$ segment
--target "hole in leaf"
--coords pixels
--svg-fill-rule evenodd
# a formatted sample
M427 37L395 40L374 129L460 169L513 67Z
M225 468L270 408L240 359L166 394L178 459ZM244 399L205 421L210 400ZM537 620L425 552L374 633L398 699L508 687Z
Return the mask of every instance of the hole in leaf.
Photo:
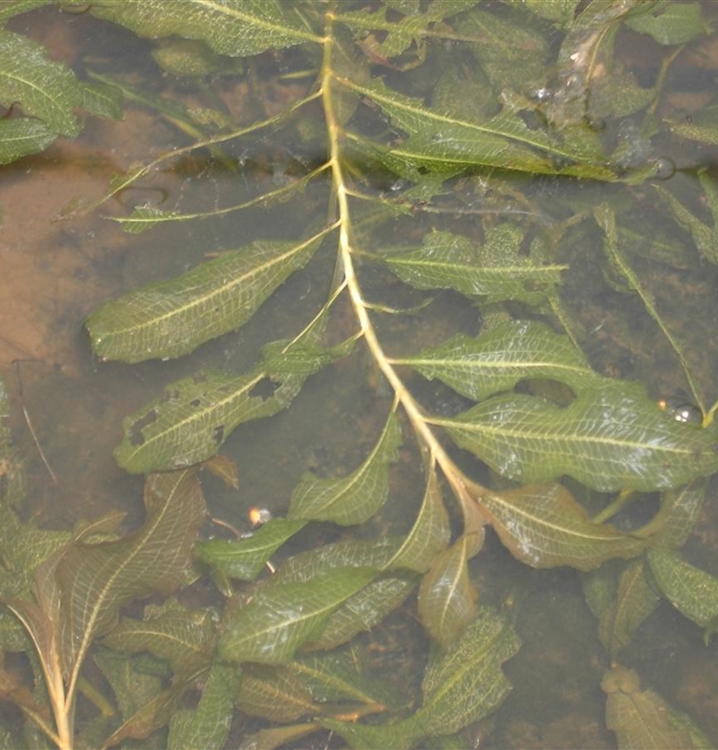
M257 397L264 401L274 396L281 383L274 381L271 378L267 377L259 381L252 389L248 395L252 398Z
M145 440L144 436L142 434L142 430L156 421L158 417L157 411L153 409L140 419L134 422L131 427L129 437L131 445L136 446L144 444Z

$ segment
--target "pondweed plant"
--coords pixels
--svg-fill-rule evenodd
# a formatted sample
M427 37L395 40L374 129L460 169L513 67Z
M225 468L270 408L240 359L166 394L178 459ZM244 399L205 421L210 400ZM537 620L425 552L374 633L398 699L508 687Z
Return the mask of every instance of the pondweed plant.
M666 288L716 281L718 192L710 165L718 139L715 93L697 79L693 98L674 93L693 51L710 60L711 6L692 2L609 0L342 0L97 0L93 2L11 0L0 7L2 23L44 5L83 11L157 42L154 58L175 81L191 76L208 106L185 106L179 97L157 96L99 70L78 72L48 58L38 44L7 28L0 33L0 100L10 111L0 122L0 159L5 164L79 132L78 111L119 117L124 100L143 103L187 133L188 144L116 175L103 203L191 154L234 172L247 193L239 204L212 207L140 205L113 220L133 234L172 222L208 221L260 206L267 221L245 226L234 247L171 279L152 283L101 306L86 322L96 358L129 363L183 357L212 338L233 336L291 275L313 272L312 285L323 283L323 301L307 316L288 314L294 332L276 341L270 330L255 365L243 372L205 369L178 381L126 421L115 459L128 472L145 475L145 521L123 536L119 511L69 532L39 530L16 516L20 473L3 432L2 649L26 653L32 680L3 668L1 694L26 717L25 741L8 725L2 729L6 746L248 748L349 746L354 748L469 747L500 724L487 721L512 691L508 661L520 658L520 593L512 611L480 572L483 558L503 553L497 543L482 552L487 528L526 569L566 567L579 571L604 655L605 724L619 747L710 747L710 742L690 717L639 681L629 647L663 598L710 636L718 615L718 579L686 559L682 549L700 517L709 479L718 469L709 339L695 339ZM297 481L285 510L248 537L208 538L198 466L235 479L233 461L219 451L253 420L289 409L319 370L347 378L346 361L366 370L383 423L363 459L349 471L309 471ZM368 641L400 607L413 610L432 644L414 697L399 701L366 672ZM240 121L225 100L228 80L275 85L274 112ZM398 457L421 466L425 488L413 498L397 497ZM189 582L211 578L218 590L212 607L199 605ZM278 166L271 180L248 163L259 142ZM414 514L409 527L373 520L399 502ZM592 319L594 289L628 307L606 306ZM74 715L79 691L105 710ZM305 533L318 521L337 530L333 542ZM153 595L152 604L121 617L122 607ZM662 380L644 350L662 352ZM644 63L628 67L636 48Z

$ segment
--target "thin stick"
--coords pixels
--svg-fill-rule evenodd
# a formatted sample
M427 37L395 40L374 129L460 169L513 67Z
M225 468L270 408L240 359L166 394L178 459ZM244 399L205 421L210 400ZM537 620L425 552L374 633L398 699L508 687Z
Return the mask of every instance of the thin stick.
M24 404L24 400L22 380L19 368L20 360L14 360L13 363L16 367L17 376L19 387L19 393L23 415L26 423L42 461L47 470L50 475L55 486L60 486L56 475L48 461L45 455L33 426L28 412Z

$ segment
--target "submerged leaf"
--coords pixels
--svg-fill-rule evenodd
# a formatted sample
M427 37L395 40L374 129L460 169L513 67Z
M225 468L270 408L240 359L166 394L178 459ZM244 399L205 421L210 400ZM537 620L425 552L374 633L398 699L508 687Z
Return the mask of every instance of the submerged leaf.
M67 672L77 669L92 640L116 624L120 606L156 592L170 593L182 582L197 532L204 520L205 509L204 500L195 472L183 472L150 476L145 487L146 521L140 529L118 541L94 544L74 543L65 552L57 568L57 578L61 588L62 652Z
M289 722L294 721L308 714L317 714L320 708L313 700L312 693L301 678L287 667L275 667L264 665L245 665L242 670L241 686L237 698L237 706L245 714L279 722Z
M686 562L676 553L653 548L649 553L648 558L655 581L662 594L685 616L703 628L714 628L718 620L718 579Z
M106 360L120 360L132 363L154 358L174 358L190 352L202 343L239 327L251 318L264 301L294 272L305 265L321 243L323 234L297 242L277 242L257 241L241 249L226 253L172 280L155 282L107 304L91 315L86 322L96 354Z
M257 418L269 416L286 407L300 389L304 378L292 375L281 381L274 381L267 378L262 370L255 370L239 376L216 372L203 372L170 385L163 396L124 420L125 437L115 450L115 456L120 466L133 473L169 470L189 466L207 459L216 453L226 439L239 424Z
M6 30L0 30L0 103L8 107L14 102L19 102L25 114L40 119L52 133L68 136L76 136L82 129L73 110L83 104L82 85L69 68L61 63L46 59L44 48L36 42Z
M491 300L517 299L532 303L539 301L560 281L560 275L565 266L557 265L540 265L529 258L517 256L521 232L509 224L489 231L484 245L479 247L466 237L447 232L434 232L426 236L420 249L383 256L383 260L401 280L420 289L450 288L470 297L485 296Z
M211 612L192 612L176 604L168 607L158 615L141 620L123 618L120 622L103 640L104 645L114 649L132 653L148 652L157 657L169 662L175 674L183 673L191 675L210 665L216 631Z
M45 125L42 121L28 118L18 118L16 119L0 119L0 165L8 164L25 156L42 151L54 141L57 135Z
M405 568L424 574L431 565L435 555L445 549L449 544L451 533L449 517L442 496L436 471L430 470L425 492L420 511L412 528L404 538L401 544L386 566L388 569Z
M211 669L197 706L191 710L182 709L174 713L170 721L167 745L168 750L194 750L200 747L204 750L221 750L227 742L233 717L235 696L238 690L239 678L238 670L230 665L215 663Z
M477 494L477 500L486 511L495 530L503 543L517 559L538 569L566 565L582 570L590 570L615 557L634 557L645 549L646 541L622 532L609 525L592 523L584 509L574 498L568 489L558 483L542 486L530 485L510 490Z
M96 3L89 8L93 14L125 26L138 34L152 38L167 37L175 35L185 38L203 40L218 53L234 56L254 55L271 48L280 49L309 41L321 42L320 38L308 32L287 6L276 0L224 0L217 2L206 0L184 0L178 4L161 0L124 0L120 3ZM72 0L72 4L85 5L81 0Z
M508 621L489 608L483 608L475 621L468 626L459 640L445 653L436 653L427 669L423 684L424 699L421 707L410 717L394 724L374 725L351 724L332 721L323 722L356 748L411 748L421 737L435 737L452 734L468 724L478 721L499 706L512 688L501 669L501 664L513 656L520 647L520 641Z
M620 750L630 750L634 748L645 750L691 750L713 746L688 716L670 706L652 690L641 690L638 676L636 671L617 665L604 675L601 686L607 695L606 708L606 721L608 728L615 732Z
M477 607L478 594L469 577L467 563L472 551L472 542L464 533L452 546L436 556L429 570L425 575L420 586L418 602L418 610L422 623L443 650L455 641L475 615Z
M583 355L566 336L561 336L542 324L534 321L507 321L474 339L459 333L441 346L422 351L419 355L392 360L396 364L412 366L426 377L439 379L466 397L479 401L494 393L513 388L520 380L532 378L547 378L566 383L578 393L585 387L595 386L602 379L591 368Z
M388 465L397 460L397 450L402 441L401 431L397 417L391 413L381 436L374 448L362 465L349 475L340 479L320 479L309 473L303 476L293 493L288 516L291 519L332 521L344 525L360 523L372 516L385 502L389 489Z
M281 545L305 526L306 522L275 518L266 523L249 537L237 540L217 539L199 543L195 547L195 555L214 570L231 578L249 581L254 580L265 567L270 558Z
M341 83L377 104L391 119L394 125L410 135L406 143L392 149L393 156L428 166L438 164L444 167L453 164L460 168L475 166L493 166L502 169L524 171L534 174L570 174L601 179L615 179L615 174L606 167L588 160L585 153L574 153L570 146L566 147L553 143L545 131L538 128L532 129L516 114L505 111L483 123L467 118L459 112L430 109L419 99L406 96L390 89L380 81L364 83L341 79Z
M563 409L536 397L520 394L493 397L453 419L431 419L432 423L444 426L458 445L471 451L500 474L522 482L543 482L568 475L599 491L615 491L625 488L647 491L675 487L718 470L718 446L711 431L676 421L664 413L638 389L630 384L617 382L603 388L587 390L568 406Z
M332 571L300 583L271 583L256 594L250 602L232 614L226 625L226 630L219 642L219 653L223 659L240 662L246 661L269 664L281 664L290 660L297 648L319 635L331 613L347 599L372 580L376 574L374 570L363 568L345 568Z

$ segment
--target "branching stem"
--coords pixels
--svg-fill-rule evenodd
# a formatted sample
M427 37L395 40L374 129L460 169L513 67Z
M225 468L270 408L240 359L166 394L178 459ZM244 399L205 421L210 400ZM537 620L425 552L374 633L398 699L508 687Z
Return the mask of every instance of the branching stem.
M329 162L332 173L339 224L339 251L346 287L365 342L371 356L395 393L396 400L403 408L422 448L428 453L427 466L438 464L461 506L464 519L468 520L473 504L468 488L469 481L449 456L428 424L421 407L411 394L383 350L369 315L370 306L364 299L353 261L355 251L353 247L349 203L350 191L346 181L341 153L341 143L342 127L335 116L338 110L334 100L335 82L333 77L331 59L335 42L333 33L327 33L325 40L324 57L322 68L321 87L330 152ZM490 491L472 482L472 487L482 493ZM331 11L327 15L329 24L334 21Z

